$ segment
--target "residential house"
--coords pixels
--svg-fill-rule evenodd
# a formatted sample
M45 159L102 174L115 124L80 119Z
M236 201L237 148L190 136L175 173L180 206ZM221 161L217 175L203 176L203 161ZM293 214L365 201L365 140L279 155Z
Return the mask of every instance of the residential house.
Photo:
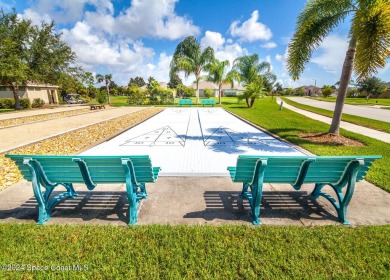
M42 84L28 83L27 85L19 86L18 93L20 98L28 98L32 103L34 99L39 98L45 102L45 104L59 104L58 95L58 86L46 84ZM14 98L13 92L11 87L2 85L0 87L0 98Z
M317 94L317 96L321 94L321 88L320 88L316 86L310 85L308 86L302 86L303 90L305 91L305 95L308 96L314 96L312 95L316 96Z
M231 84L223 84L221 90L221 96L236 96L240 94L245 88L239 85L234 85L232 88ZM199 84L199 95L200 97L204 96L204 90L206 89L210 89L214 91L214 96L218 98L219 89L218 85L214 83L206 81L200 81ZM191 87L196 90L196 84L194 83Z

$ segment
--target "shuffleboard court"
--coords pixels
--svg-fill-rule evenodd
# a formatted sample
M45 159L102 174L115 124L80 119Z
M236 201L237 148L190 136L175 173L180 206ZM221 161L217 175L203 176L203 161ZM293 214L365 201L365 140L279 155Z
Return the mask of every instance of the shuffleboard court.
M153 165L161 167L160 176L229 176L226 166L235 166L238 155L242 154L251 155L284 155L295 156L304 154L289 144L279 140L230 114L221 108L168 108L155 116L110 140L85 151L82 155L150 155Z

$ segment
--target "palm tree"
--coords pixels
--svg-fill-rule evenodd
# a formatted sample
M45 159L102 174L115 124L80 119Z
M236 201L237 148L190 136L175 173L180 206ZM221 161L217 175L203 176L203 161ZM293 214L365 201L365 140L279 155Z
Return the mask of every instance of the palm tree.
M291 76L296 80L303 71L305 63L309 61L313 51L317 48L324 39L337 25L348 17L352 17L349 35L349 45L344 62L340 80L340 84L331 126L328 133L338 134L341 117L346 94L353 70L354 70L360 80L376 72L377 67L382 68L386 65L386 61L390 54L390 0L312 0L307 3L304 9L298 17L296 30L290 43L288 49L287 67Z
M258 54L252 54L254 55L243 56L238 58L234 60L232 70L229 74L234 79L245 86L249 84L257 83L257 84L261 83L264 88L264 80L266 80L270 83L272 83L276 80L276 76L271 71L271 66L267 61L260 62ZM257 95L249 95L245 98L248 107L252 107Z
M108 96L108 104L111 105L110 100L110 96L109 87L112 80L112 75L110 74L105 75L97 74L96 77L98 83L105 81L107 94Z
M238 100L241 101L242 99L246 99L247 101L247 105L249 108L252 107L254 102L261 94L266 93L264 86L264 82L262 76L258 76L256 80L251 83L247 84L245 89L242 93L242 94L238 96ZM250 100L250 102L248 105L248 100Z
M179 71L184 71L186 78L191 74L194 74L196 78L196 102L199 103L199 82L201 78L201 73L205 68L205 67L214 57L214 50L210 47L208 47L202 51L200 45L194 36L187 37L181 42L177 46L170 65L170 73L171 77Z
M226 69L229 65L229 61L228 60L222 61L217 60L219 59L213 59L213 61L207 65L206 65L205 69L210 73L206 76L206 80L214 83L218 86L219 92L218 96L219 98L219 103L221 106L221 95L222 85L226 83L230 83L233 84L233 82L231 76L226 74Z

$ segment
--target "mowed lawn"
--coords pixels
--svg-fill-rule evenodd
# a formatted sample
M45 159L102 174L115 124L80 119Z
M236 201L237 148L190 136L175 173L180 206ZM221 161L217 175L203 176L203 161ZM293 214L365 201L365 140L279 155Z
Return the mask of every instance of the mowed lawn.
M223 103L224 108L242 117L291 142L300 146L317 155L332 155L336 156L347 155L383 155L382 159L376 161L370 169L366 177L367 180L387 191L390 192L390 144L341 129L340 132L343 136L356 140L364 144L364 146L358 147L352 147L337 145L329 145L321 143L313 143L306 139L300 137L299 133L307 132L318 133L326 133L329 129L329 125L308 118L285 108L279 111L279 106L276 102L275 98L268 97L257 100L252 108L247 108L245 102L237 103L237 98L224 98Z
M342 226L332 226L309 228L300 227L252 226L147 226L125 227L103 226L38 226L31 224L0 224L0 279L199 279L388 279L390 271L389 263L390 251L390 226L362 227L355 228Z

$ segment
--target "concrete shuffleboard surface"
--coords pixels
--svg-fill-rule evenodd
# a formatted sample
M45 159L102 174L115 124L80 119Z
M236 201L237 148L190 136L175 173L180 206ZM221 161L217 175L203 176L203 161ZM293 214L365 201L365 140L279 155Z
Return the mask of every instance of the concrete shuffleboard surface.
M168 108L155 116L104 143L98 145L84 152L83 155L150 155L153 165L161 167L160 176L228 176L227 166L235 166L238 155L242 154L251 155L286 155L295 156L304 154L289 144L279 140L230 114L221 108Z

